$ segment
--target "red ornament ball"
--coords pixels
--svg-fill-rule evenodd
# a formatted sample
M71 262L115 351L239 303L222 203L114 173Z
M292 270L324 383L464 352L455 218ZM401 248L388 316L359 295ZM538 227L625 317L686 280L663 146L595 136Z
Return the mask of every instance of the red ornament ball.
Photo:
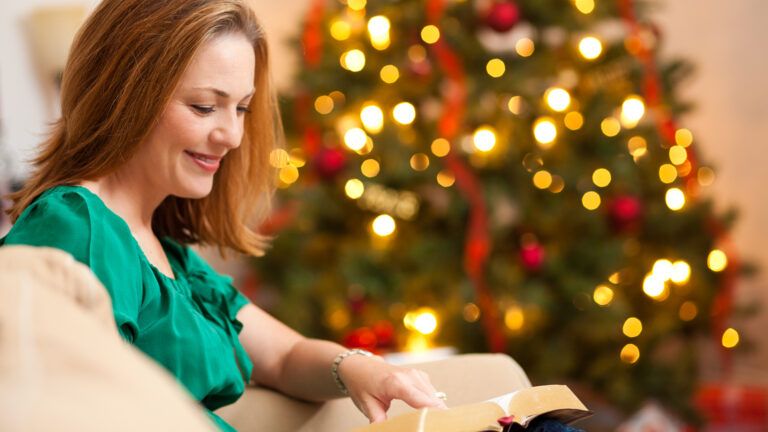
M325 179L331 179L338 175L346 166L346 156L342 150L337 148L322 148L317 154L315 160L315 168L319 176Z
M376 349L378 345L377 335L369 327L362 327L350 331L343 339L343 345L349 348L359 348L371 351Z
M520 12L518 7L513 1L496 1L490 8L485 18L485 24L496 32L503 33L512 29L520 20Z
M625 195L614 198L609 206L609 214L611 223L614 228L619 231L626 231L636 229L641 218L642 214L642 204L637 197Z
M523 245L520 251L520 258L525 270L534 272L540 270L544 264L545 256L545 249L538 243L528 243Z

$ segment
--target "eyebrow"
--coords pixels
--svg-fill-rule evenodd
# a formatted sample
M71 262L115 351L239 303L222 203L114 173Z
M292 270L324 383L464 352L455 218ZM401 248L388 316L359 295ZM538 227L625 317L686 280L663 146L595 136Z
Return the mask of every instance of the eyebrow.
M219 89L212 87L193 87L193 89L210 91L217 95L218 96L225 98L230 98L230 94L226 92L220 89ZM241 99L245 99L251 96L255 93L255 89L253 89Z

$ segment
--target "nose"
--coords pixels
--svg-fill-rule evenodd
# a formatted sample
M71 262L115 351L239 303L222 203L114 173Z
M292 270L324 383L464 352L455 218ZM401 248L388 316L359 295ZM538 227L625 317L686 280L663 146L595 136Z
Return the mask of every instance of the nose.
M217 117L215 126L210 134L210 138L213 143L224 147L229 150L239 147L242 141L243 133L243 117L237 115L237 111L231 112L222 110L221 115Z

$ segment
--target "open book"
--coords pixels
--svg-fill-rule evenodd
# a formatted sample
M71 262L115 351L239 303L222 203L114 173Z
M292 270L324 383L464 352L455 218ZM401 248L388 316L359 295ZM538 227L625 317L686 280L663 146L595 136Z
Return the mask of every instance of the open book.
M499 431L504 430L501 424L518 423L525 428L534 418L544 415L568 423L593 415L566 385L546 385L522 389L484 402L457 406L446 410L425 408L420 410L391 418L383 422L357 429L356 432L466 432Z

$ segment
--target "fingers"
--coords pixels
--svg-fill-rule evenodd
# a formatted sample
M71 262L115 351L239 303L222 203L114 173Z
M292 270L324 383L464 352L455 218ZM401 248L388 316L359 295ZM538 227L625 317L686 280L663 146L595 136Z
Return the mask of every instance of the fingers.
M362 398L362 399L359 405L356 403L365 416L369 419L370 423L377 423L386 420L386 412L389 407L389 403L384 404L374 397L367 395Z
M403 369L403 370L393 373L386 382L387 390L387 394L393 398L400 399L409 405L414 408L434 407L439 408L447 408L443 400L436 397L436 391L430 382L427 374L422 371L411 369Z

